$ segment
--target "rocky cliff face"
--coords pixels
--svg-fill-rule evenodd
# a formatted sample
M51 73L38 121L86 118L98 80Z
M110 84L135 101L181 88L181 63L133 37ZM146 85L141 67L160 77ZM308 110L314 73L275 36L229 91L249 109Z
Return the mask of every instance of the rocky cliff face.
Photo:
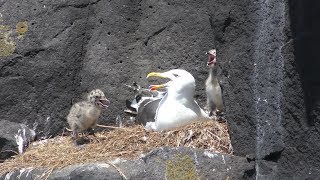
M196 98L203 107L205 101L204 82L207 76L206 59L204 52L212 48L218 48L219 72L224 90L224 97L227 110L226 115L230 125L230 131L235 155L246 156L256 163L256 177L261 178L269 178L315 177L320 174L318 167L320 162L319 145L319 75L316 51L320 41L316 33L319 28L315 23L319 18L319 13L314 10L320 4L314 1L302 2L298 0L270 0L264 1L242 0L225 0L173 1L169 0L155 1L136 1L120 0L116 1L86 0L63 1L41 0L31 2L13 0L0 2L0 120L25 124L38 133L38 137L47 137L61 133L67 125L65 118L72 103L82 97L83 93L99 87L113 103L100 119L99 124L107 124L115 120L117 116L124 118L124 100L133 94L122 84L131 84L134 80L143 85L147 85L146 74L151 71L161 71L174 68L183 68L189 71L195 76L197 83Z

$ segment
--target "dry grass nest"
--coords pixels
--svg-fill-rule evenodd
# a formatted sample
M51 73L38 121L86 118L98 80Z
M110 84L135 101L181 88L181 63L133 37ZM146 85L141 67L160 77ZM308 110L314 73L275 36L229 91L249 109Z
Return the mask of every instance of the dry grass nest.
M90 135L85 137L91 142L82 146L76 146L73 142L70 136L60 136L50 139L34 142L29 146L25 153L17 155L1 164L0 167L0 175L9 171L22 168L33 167L44 167L52 170L74 164L80 163L97 162L113 160L117 158L132 159L137 158L143 154L148 152L155 148L164 146L175 147L183 146L208 150L209 151L230 154L232 150L227 125L225 122L210 121L198 121L183 127L163 132L147 132L141 125L137 125L121 128L109 129L99 133L96 133L96 137Z

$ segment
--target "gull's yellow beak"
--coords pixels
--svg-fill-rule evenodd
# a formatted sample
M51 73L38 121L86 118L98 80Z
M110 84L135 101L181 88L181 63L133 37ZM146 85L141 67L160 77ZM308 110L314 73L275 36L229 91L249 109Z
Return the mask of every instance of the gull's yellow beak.
M163 73L156 72L152 72L148 74L147 77L148 78L153 76L158 77L165 78L167 77L163 75Z
M153 76L156 77L164 78L168 78L165 74L165 73L156 72L152 72L148 74L147 77L148 78ZM149 90L158 90L158 89L167 87L167 83L163 84L157 85L151 85L149 86Z
M166 87L165 84L160 84L162 85L151 85L149 86L149 90L157 90L161 88L165 88Z

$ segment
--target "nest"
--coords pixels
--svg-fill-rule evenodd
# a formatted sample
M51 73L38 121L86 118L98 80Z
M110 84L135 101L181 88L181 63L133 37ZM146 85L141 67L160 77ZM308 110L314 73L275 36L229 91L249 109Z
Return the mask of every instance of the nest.
M79 163L97 162L113 160L117 158L132 159L137 158L143 154L148 152L155 148L164 146L175 147L183 146L188 147L208 150L209 151L230 154L232 150L227 125L225 122L210 121L198 121L183 127L164 132L147 132L141 125L136 125L129 127L110 129L96 134L96 137L90 135L85 137L91 142L82 146L76 146L70 136L60 136L50 139L34 142L28 148L25 153L17 155L1 164L0 169L0 174L17 169L32 167L44 167L52 170Z

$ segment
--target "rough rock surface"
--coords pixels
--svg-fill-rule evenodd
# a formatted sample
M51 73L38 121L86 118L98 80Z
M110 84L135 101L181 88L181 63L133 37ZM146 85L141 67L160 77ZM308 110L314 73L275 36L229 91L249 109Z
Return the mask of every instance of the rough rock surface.
M48 179L56 180L63 179L93 179L91 180L100 179L175 179L241 179L254 179L255 170L254 162L248 162L246 158L229 155L212 153L207 151L190 149L188 148L160 148L153 151L139 159L135 160L119 160L112 162L103 162L69 166L59 170L55 170L49 175L48 170L44 169L26 169L14 171L4 175L0 178L8 180L19 178L22 179L33 179L39 177L48 177Z
M0 122L0 163L1 163L5 160L18 153L22 153L31 141L33 141L35 137L35 132L27 127L26 125L3 120L1 121Z
M5 40L0 46L15 48L9 56L7 50L0 59L0 83L1 87L0 96L1 100L0 118L27 124L37 124L37 131L48 137L60 133L66 125L65 118L73 100L77 101L84 93L96 88L100 88L105 91L112 104L104 114L99 123L104 124L114 121L117 115L124 117L125 98L132 97L132 92L122 84L131 84L134 80L145 86L149 82L145 79L147 72L165 70L175 68L185 68L193 73L198 81L198 91L196 95L201 102L205 99L203 91L203 84L207 73L205 52L214 46L212 30L210 26L210 7L219 8L209 1L204 4L192 2L140 1L102 1L98 0L58 1L45 0L31 3L19 1L5 1L1 3L1 24L7 28L1 32ZM21 28L18 23L23 24L24 33L17 33ZM11 42L14 46L9 46Z
M72 102L80 99L84 93L96 88L102 88L113 105L100 118L99 124L107 124L115 120L118 115L124 119L125 100L133 94L122 84L131 84L133 79L144 86L148 83L145 78L147 72L165 70L175 68L184 68L192 73L197 81L197 91L195 96L203 107L205 102L204 83L207 73L205 52L214 47L218 49L219 72L224 90L224 97L234 151L236 155L245 156L256 161L257 178L275 179L316 177L320 174L319 127L320 110L319 71L320 66L317 50L319 46L319 12L314 10L320 6L318 1L283 0L213 0L183 1L161 0L144 0L136 1L114 0L105 1L97 0L37 0L32 2L13 0L0 2L0 80L0 119L26 124L36 129L39 136L47 137L61 133L67 125L65 119Z

